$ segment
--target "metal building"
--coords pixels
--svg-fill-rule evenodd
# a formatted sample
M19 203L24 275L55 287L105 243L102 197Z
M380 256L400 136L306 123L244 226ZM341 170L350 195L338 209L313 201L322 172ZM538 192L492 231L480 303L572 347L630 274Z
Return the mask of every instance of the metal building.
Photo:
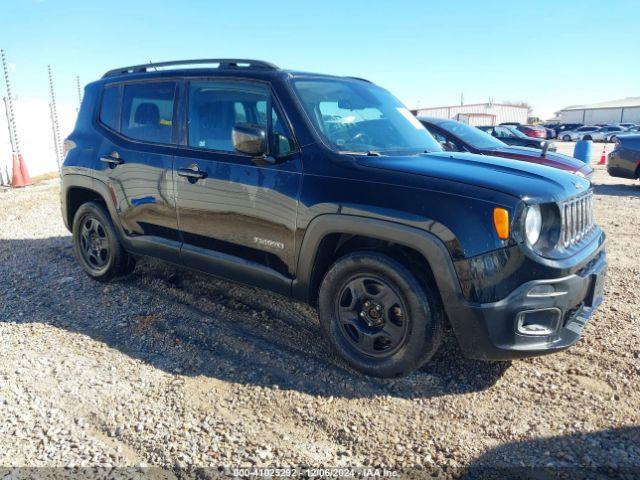
M640 124L640 97L627 97L627 98L605 102L582 105L569 106L556 113L561 123L581 123L585 124L630 123L636 123Z
M432 117L454 119L473 126L490 125L497 125L504 122L515 122L526 124L528 116L528 107L494 103L482 103L480 104L470 104L451 106L425 108L421 108L413 111L418 116L428 116Z

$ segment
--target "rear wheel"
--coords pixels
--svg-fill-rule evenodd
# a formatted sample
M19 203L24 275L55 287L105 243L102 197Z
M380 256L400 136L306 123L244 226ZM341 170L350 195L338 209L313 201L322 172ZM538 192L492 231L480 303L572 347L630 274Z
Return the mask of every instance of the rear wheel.
M571 141L571 137L568 135L564 135L562 139L566 142L570 142Z
M593 138L589 135L585 135L582 139L583 140L591 141L592 139Z
M112 222L103 206L95 202L89 202L80 206L75 215L72 229L75 252L81 266L88 275L97 280L106 281L114 277L129 274L135 267L135 259L125 251L118 239Z
M339 259L329 270L322 282L319 298L319 315L324 334L337 352L351 367L365 374L382 377L394 377L406 374L421 366L431 358L441 343L443 318L433 287L425 287L403 264L378 252L354 252Z

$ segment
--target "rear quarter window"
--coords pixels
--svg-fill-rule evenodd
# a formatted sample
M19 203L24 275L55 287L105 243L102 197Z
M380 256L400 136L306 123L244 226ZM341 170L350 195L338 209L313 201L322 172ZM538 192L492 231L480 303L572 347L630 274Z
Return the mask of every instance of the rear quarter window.
M121 88L118 86L106 86L104 89L102 99L100 113L99 117L101 122L112 130L116 131L120 130L119 120L120 114L120 94Z

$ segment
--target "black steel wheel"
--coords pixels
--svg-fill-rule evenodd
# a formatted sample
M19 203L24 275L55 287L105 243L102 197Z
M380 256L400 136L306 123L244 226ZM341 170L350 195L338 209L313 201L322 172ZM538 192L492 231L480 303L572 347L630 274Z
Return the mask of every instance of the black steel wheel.
M368 375L383 377L395 377L404 375L418 368L430 359L440 345L444 320L436 288L424 278L419 279L402 262L378 252L359 251L348 254L340 258L330 267L321 284L318 302L320 322L324 333L338 355L353 368Z
M394 354L402 345L408 332L408 323L405 318L406 306L400 295L390 284L380 277L371 275L356 275L348 280L341 290L336 305L335 313L340 323L340 331L343 335L345 340L359 353L373 357L385 358Z
M129 273L135 268L135 259L125 251L118 239L115 229L107 211L102 205L94 202L89 202L80 206L74 217L73 228L72 227L75 251L79 261L85 272L93 278L104 281Z
M109 248L109 244L105 228L98 219L88 214L82 221L80 235L80 251L84 261L96 270L103 269L108 262L110 254Z

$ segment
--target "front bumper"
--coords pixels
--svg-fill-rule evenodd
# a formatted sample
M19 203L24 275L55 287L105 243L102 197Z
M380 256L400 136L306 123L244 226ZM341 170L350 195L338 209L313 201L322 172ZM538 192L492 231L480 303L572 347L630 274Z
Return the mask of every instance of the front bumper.
M466 314L465 325L458 324L453 326L461 348L467 357L488 360L501 360L519 358L556 352L568 348L577 342L590 318L601 302L607 265L605 252L602 248L598 254L576 273L562 278L529 281L521 285L505 298L497 302L480 304L467 304L464 309Z

